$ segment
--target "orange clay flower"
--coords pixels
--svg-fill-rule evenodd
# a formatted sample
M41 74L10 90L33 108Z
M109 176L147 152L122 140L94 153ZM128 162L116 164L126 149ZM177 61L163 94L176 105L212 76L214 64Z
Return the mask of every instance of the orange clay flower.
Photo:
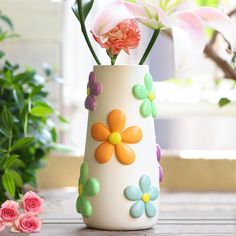
M126 144L131 144L138 143L142 138L142 131L139 127L135 126L130 127L124 130L125 126L126 120L125 114L120 110L113 110L108 114L107 120L109 128L102 123L96 123L92 126L91 130L91 134L93 138L97 141L102 141L103 143L98 146L95 153L95 157L98 162L103 164L108 162L111 158L114 151L119 162L125 165L128 165L134 162L135 158L135 152Z

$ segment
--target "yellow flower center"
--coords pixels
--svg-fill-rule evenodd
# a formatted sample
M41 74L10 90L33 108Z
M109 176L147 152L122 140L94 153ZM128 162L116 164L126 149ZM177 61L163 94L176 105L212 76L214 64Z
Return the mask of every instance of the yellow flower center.
M87 96L90 96L91 93L90 88L87 88Z
M149 202L150 200L150 195L148 193L144 193L142 197L142 201L145 203Z
M79 195L82 195L83 191L83 185L81 183L79 186Z
M109 143L115 145L119 144L120 142L121 144L122 139L120 133L115 132L111 134L110 135L108 138Z
M154 92L150 92L149 96L149 100L152 102L155 98L155 96Z

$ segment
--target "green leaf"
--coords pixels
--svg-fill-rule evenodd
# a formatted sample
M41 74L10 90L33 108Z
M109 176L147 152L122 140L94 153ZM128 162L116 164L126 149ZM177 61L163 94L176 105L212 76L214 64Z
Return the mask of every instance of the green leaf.
M5 137L9 137L10 135L10 133L7 128L6 130L4 127L0 127L0 133L4 135Z
M46 76L51 76L52 74L52 69L51 65L47 64L49 63L44 63L43 65L43 69Z
M18 187L22 187L23 183L23 181L21 177L17 171L13 170L8 170L9 174L10 173L14 180L16 186Z
M2 51L0 51L0 59L5 56L5 53Z
M11 155L5 160L4 167L6 169L10 168L14 163L19 156L20 155L14 154Z
M219 102L219 106L222 107L223 107L231 103L231 102L232 101L227 98L221 98Z
M54 111L51 107L39 106L40 107L35 107L31 109L30 114L36 117L44 117L52 115L54 112Z
M13 164L12 167L15 168L13 167L20 168L25 168L26 167L25 163L21 160L20 159L16 159Z
M24 104L24 94L17 88L16 87L14 91L13 89L13 96L15 101L17 105L20 110L23 108Z
M11 130L13 127L13 119L12 115L9 110L6 106L3 107L2 116L2 120L5 127L6 128Z
M69 121L67 119L60 115L57 115L57 118L61 121L59 122L65 123L69 123Z
M15 182L13 177L12 174L7 171L6 170L2 176L2 183L4 188L9 195L14 198L15 196Z
M56 144L57 140L57 133L55 127L53 127L50 132L51 132L51 134L53 142L55 142Z
M77 0L73 6L72 5L72 10L79 21L81 21L80 17L79 10L78 6L79 2L82 2L82 11L84 19L83 20L85 21L88 15L92 8L94 1L95 0Z
M33 137L28 137L26 138L22 138L16 141L11 148L11 151L15 150L22 149L29 145L33 142L35 138Z
M13 28L13 24L9 17L8 17L4 15L0 15L0 18L12 31L14 27Z

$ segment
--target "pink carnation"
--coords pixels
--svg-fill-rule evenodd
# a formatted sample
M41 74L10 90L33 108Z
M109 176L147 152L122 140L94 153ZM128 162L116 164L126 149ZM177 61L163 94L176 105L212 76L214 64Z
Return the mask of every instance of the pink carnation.
M122 49L123 50L128 54L129 54L129 49L133 49L137 47L139 44L141 38L140 33L140 31L137 24L135 20L125 20L120 23L111 30L100 37L99 37L94 34L93 35L95 40L99 43L102 48L106 48L107 51L113 55L118 55Z
M2 222L2 224L11 226L15 220L16 220L19 215L19 210L18 212L19 207L18 203L14 201L8 200L1 205L0 212L0 219Z
M11 229L12 232L17 232L30 233L39 232L41 228L42 223L41 219L36 216L35 216L31 214L23 214L18 217L18 218L15 222L14 226Z
M31 191L29 191L23 196L22 201L22 207L25 213L30 213L34 215L37 215L41 213L42 211L42 204L44 200L41 198L35 193Z

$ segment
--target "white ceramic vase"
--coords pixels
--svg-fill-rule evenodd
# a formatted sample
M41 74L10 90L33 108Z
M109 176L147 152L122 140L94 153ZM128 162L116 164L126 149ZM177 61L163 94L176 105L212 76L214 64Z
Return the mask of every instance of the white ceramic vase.
M159 181L159 166L156 155L156 147L154 121L156 115L155 100L155 92L148 66L125 65L123 66L95 66L94 71L90 75L90 79L88 86L87 108L90 109L88 120L86 146L84 160L81 169L79 184L79 196L77 202L77 211L82 214L85 224L90 227L98 229L109 230L137 230L150 228L156 224L158 219L160 194Z

